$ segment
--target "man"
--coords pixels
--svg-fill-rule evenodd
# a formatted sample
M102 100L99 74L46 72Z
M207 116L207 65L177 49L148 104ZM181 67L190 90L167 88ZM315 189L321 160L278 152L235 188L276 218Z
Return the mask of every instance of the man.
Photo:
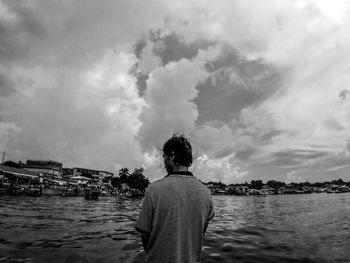
M214 211L212 198L210 192L188 169L193 164L191 143L183 136L174 135L163 145L163 155L165 167L168 173L164 178L153 183L147 189L138 220L135 228L141 235L147 262L200 262L203 239L208 223L214 216Z

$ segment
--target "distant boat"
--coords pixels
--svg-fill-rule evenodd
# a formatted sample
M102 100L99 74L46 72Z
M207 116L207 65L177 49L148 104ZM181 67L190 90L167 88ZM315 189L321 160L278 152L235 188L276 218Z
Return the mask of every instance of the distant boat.
M74 197L79 195L79 190L77 189L67 188L69 189L65 189L61 194L61 196L66 197Z
M90 200L98 200L99 197L101 193L100 189L96 188L87 187L85 190L85 199Z
M341 191L337 189L329 189L325 192L330 193L341 193Z
M36 188L30 187L32 188L25 189L24 194L25 195L34 197L38 197L42 196L42 190L40 188Z

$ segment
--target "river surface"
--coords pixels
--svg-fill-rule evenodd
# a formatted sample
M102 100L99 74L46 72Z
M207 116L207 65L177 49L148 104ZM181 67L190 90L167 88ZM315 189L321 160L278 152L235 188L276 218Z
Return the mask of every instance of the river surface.
M350 193L330 194L281 195L261 197L257 196L213 196L216 216L210 223L205 239L202 262L350 262ZM0 263L8 262L39 262L66 263L95 262L99 263L116 262L142 262L142 247L139 235L133 229L140 209L141 199L101 198L97 201L88 201L81 197L24 197L0 196Z

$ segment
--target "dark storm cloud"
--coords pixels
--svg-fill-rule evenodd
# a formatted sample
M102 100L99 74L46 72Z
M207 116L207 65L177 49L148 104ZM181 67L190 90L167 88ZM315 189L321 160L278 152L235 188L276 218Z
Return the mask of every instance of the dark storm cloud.
M133 49L136 57L140 58L143 50L147 44L147 40L150 40L154 45L153 51L155 55L159 56L161 60L164 66L170 62L178 61L184 58L191 59L195 57L198 53L200 49L206 49L215 44L211 41L203 40L196 40L195 42L187 43L185 41L182 37L174 33L163 35L161 30L151 30L147 38L143 38L136 43Z
M339 97L343 99L344 101L346 99L348 94L350 93L349 90L345 89L346 90L343 90L339 93Z
M156 37L152 40L156 43L154 53L160 57L163 64L164 65L168 64L169 62L182 60L180 59L184 58L191 59L197 55L200 49L205 49L214 44L207 41L201 41L199 40L195 42L191 43L187 43L176 34L170 34L163 37Z
M27 59L29 58L35 48L35 42L37 38L43 39L45 35L46 30L42 23L41 24L38 17L33 14L35 10L25 5L24 2L20 3L12 1L7 1L8 12L12 14L12 18L7 21L0 24L0 56L2 63L5 61L13 63L19 60L23 63Z
M147 79L150 77L146 74L141 74L137 76L137 80L136 84L138 88L139 94L139 96L144 96L147 86Z
M136 86L138 90L138 95L141 97L143 97L146 91L147 85L147 80L149 77L149 75L148 74L144 74L143 72L139 70L139 66L138 63L135 63L129 72L132 75L136 77ZM138 56L135 51L136 57L137 55L139 59L140 57L140 52Z
M261 102L268 97L279 88L281 77L278 71L271 66L265 63L261 60L248 60L240 55L235 49L225 44L221 55L217 60L207 64L207 70L212 71L211 75L204 83L197 86L199 93L197 97L194 101L198 108L199 114L197 121L199 125L214 120L218 120L224 122L231 122L233 118L238 118L242 109Z
M228 76L226 72L220 72L215 76L216 80L216 84L212 83L211 79L207 79L204 83L197 86L199 93L198 97L194 99L194 101L198 107L199 115L197 122L199 124L214 120L218 121L228 122L234 118L239 116L240 110L252 104L262 97L255 92L247 89L241 84L232 84L229 80L230 76Z
M147 44L145 39L141 39L140 41L135 44L134 48L134 52L136 56L136 57L140 59L141 58L141 54L143 50L146 46Z

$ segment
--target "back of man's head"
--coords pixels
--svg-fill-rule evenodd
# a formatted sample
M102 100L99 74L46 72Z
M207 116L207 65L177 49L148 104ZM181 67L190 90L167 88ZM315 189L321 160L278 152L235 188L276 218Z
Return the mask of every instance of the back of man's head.
M190 142L183 136L185 135L179 135L173 134L171 138L168 141L167 140L163 146L163 153L168 156L170 157L174 157L174 161L175 165L182 165L187 167L191 166L193 161L192 152L192 148Z

